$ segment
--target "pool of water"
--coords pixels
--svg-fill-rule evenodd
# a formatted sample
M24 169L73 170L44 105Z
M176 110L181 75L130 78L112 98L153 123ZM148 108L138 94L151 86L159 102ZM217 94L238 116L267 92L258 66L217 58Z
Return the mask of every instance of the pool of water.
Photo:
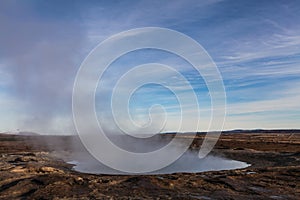
M183 173L193 173L209 171L230 170L235 169L239 169L248 167L251 165L244 162L222 158L223 157L211 156L206 156L205 158L199 159L197 153L186 153L180 158L172 164L166 167L156 171L147 174L160 174ZM74 164L73 169L77 171L85 173L102 174L126 174L126 173L115 170L108 167L102 164L98 161L93 158L94 157L84 155L84 157L81 156L76 159L71 160L67 163Z

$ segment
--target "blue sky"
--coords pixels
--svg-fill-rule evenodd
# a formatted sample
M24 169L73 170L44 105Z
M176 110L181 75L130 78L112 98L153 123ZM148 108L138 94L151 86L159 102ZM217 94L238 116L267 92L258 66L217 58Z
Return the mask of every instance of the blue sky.
M112 35L128 29L153 26L173 29L189 36L201 44L214 60L222 76L227 96L227 113L224 129L289 128L300 128L300 1L241 1L219 0L197 1L20 1L1 0L0 8L0 131L13 131L17 129L47 133L74 133L71 107L73 82L80 64L92 49L102 41ZM210 99L204 82L186 62L170 53L151 50L145 50L130 53L117 60L107 72L104 81L110 89L123 72L135 65L150 62L156 62L166 64L176 68L188 79L196 91L202 113L200 131L209 123L209 113ZM170 115L170 122L163 131L173 131L179 110L176 99L170 91L157 85L147 85L134 94L130 103L130 111L134 119L143 123L147 122L148 107L157 103L162 104ZM98 117L109 127L114 127L109 120L109 111L100 104L96 104ZM184 124L185 130L190 131L189 124ZM191 121L196 117L191 109ZM172 82L172 77L161 77ZM97 97L101 96L101 90ZM180 87L180 82L176 82Z

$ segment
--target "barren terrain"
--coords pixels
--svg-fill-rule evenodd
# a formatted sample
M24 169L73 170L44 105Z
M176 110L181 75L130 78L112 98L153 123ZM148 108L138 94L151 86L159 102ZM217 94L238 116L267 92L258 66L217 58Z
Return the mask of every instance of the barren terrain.
M99 175L82 173L72 170L72 165L54 155L61 151L69 151L68 144L77 142L74 136L28 136L0 134L0 199L205 199L295 199L300 199L300 134L292 130L286 131L269 131L231 132L223 133L212 154L249 163L252 166L242 169L204 172L200 173L182 173L159 175ZM204 136L199 134L191 147L192 150L198 150Z

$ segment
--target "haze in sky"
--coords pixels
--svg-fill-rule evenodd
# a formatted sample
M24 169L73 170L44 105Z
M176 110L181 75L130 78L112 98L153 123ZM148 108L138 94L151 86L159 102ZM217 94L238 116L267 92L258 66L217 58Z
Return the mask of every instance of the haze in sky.
M272 1L264 0L242 1L229 0L185 1L72 1L50 1L28 0L24 1L0 0L0 132L22 130L51 134L62 134L75 133L72 117L72 89L76 74L83 60L94 47L107 38L122 31L134 28L149 27L164 27L184 33L202 45L214 61L222 76L227 97L227 111L224 129L291 128L300 128L300 1ZM173 67L181 72L191 84L196 92L201 113L199 132L209 123L210 95L205 83L186 61L175 55L159 50L145 49L129 53L121 57L112 64L101 81L107 90L111 90L121 75L134 66L152 62L162 63ZM129 102L129 109L133 119L141 124L147 123L149 106L160 103L169 115L169 122L164 128L164 132L172 131L176 125L175 120L180 112L177 101L173 93L156 84L148 84L136 91ZM96 106L98 118L103 121L107 129L116 129L108 118L110 110L101 104L97 99L106 95L105 91L96 92ZM186 90L176 78L158 72L151 75L174 83L183 94ZM182 125L185 131L192 131L188 123ZM194 110L190 109L190 120L196 118ZM188 109L192 106L188 104L183 107Z

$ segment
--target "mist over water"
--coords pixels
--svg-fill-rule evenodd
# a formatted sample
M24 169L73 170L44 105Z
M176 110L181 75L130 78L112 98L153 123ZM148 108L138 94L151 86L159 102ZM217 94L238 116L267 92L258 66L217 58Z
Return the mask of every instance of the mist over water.
M204 158L200 159L198 156L198 151L194 151L188 150L180 158L170 165L158 170L152 172L144 173L135 173L138 174L166 174L186 172L187 173L194 173L207 171L211 171L226 170L244 168L250 166L250 165L244 162L237 161L224 158L216 156L209 155ZM100 162L96 159L82 146L77 142L73 143L72 150L68 156L64 156L64 160L71 164L75 164L74 165L73 169L80 172L98 174L135 174L116 170L111 168ZM138 153L145 152L153 151L160 148L166 144L169 143L173 136L171 135L157 135L151 138L143 139L126 136L113 136L111 140L120 147L129 151L138 152ZM140 165L144 167L145 163L131 163L125 158L118 155L111 155L112 158L118 158L119 165ZM162 162L158 159L153 158L150 162L154 164L160 162ZM108 157L111 152L107 152Z

